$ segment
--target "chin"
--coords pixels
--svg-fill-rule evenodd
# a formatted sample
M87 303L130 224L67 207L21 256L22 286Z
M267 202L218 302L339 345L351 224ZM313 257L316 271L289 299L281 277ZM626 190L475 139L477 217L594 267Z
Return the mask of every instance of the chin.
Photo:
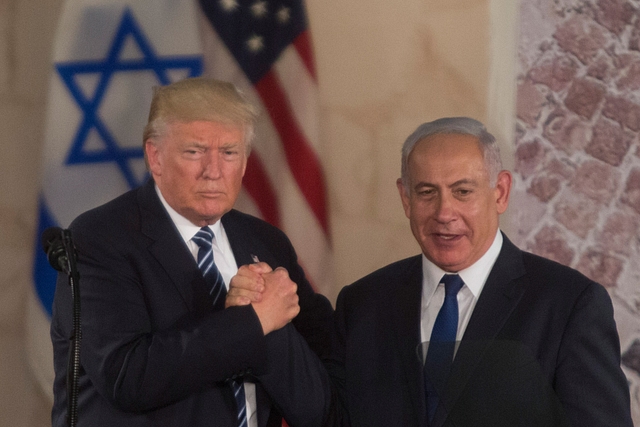
M454 258L446 256L442 256L434 258L434 264L435 264L442 269L449 272L456 272L461 270L466 267L460 267L464 265L465 260L458 257Z

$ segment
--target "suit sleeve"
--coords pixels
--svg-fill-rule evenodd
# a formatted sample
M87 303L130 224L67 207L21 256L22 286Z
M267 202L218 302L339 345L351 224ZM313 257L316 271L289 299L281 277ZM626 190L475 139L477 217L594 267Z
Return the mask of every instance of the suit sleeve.
M290 278L298 285L297 291L299 298L300 312L292 322L299 333L306 341L310 348L321 358L326 357L330 347L330 332L332 325L333 309L328 299L323 295L316 292L307 279L302 268L299 264L296 252L286 235L279 230L275 229L277 234L269 239L272 245L271 250L278 261L277 265L272 265L273 269L281 265L288 270Z
M284 327L267 335L267 361L265 370L259 373L258 378L276 406L290 427L321 427L331 404L331 388L328 374L317 355L312 351L293 325L289 324Z
M577 299L565 331L558 358L554 386L572 426L609 427L613 426L628 427L634 426L630 416L630 401L628 385L620 366L620 345L613 314L613 308L610 299L604 287L592 282Z
M331 386L332 390L331 397L325 418L325 427L331 427L335 426L346 427L351 426L346 408L346 374L345 369L346 339L347 335L345 294L344 290L338 296L331 339L331 351L329 356L324 360L324 364L328 372L331 379Z
M333 309L328 299L323 295L315 292L298 262L296 253L288 238L283 232L272 226L255 227L259 232L260 238L270 253L269 262L272 268L282 267L286 268L292 281L297 283L300 311L290 324L266 336L266 361L265 368L254 373L289 426L321 427L332 398L329 377L320 359L328 354L330 347L330 332L333 315Z
M140 247L128 247L136 244L123 233L101 234L77 224L72 229L78 253L82 311L81 363L85 373L99 392L115 406L123 411L142 412L173 403L205 388L212 387L233 375L264 363L265 342L259 320L250 306L232 308L220 311L195 314L184 301L176 300L177 292L161 295L173 283L167 283L166 275L158 264L142 257ZM59 280L56 295L54 318L52 324L52 336L69 338L71 299L68 287ZM159 318L172 320L160 325Z

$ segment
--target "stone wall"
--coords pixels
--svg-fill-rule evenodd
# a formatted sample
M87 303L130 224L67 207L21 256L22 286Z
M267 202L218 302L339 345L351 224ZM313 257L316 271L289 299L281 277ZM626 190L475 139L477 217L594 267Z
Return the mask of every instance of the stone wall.
M521 29L518 64L517 118L515 169L516 179L511 210L512 220L517 229L516 243L533 252L573 267L607 287L612 297L622 345L623 367L630 381L634 419L639 422L640 367L640 139L640 0L540 0L522 2Z

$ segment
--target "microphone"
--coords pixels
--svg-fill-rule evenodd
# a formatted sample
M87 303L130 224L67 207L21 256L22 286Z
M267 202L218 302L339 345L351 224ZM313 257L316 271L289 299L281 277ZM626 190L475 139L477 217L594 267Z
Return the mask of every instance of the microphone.
M57 227L51 227L44 230L41 236L41 244L51 266L56 270L66 273L68 276L73 305L73 332L70 338L71 345L69 353L67 380L67 424L73 427L77 426L80 364L80 352L81 330L79 275L76 265L76 251L72 242L70 230Z
M69 259L67 251L65 247L65 237L71 238L68 230L64 230L59 227L49 227L42 232L41 241L43 249L51 266L58 271L61 271L69 274Z

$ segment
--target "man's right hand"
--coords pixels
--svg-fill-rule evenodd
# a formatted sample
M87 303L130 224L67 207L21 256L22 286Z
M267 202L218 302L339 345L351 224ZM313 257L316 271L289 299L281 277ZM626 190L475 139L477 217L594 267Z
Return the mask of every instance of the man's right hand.
M264 281L264 289L261 300L252 302L253 307L257 314L262 326L265 335L273 331L280 329L296 317L300 310L298 303L297 286L289 277L288 271L285 268L279 267L271 272L262 274Z
M225 307L249 305L252 302L257 302L261 300L265 282L262 275L272 271L271 267L267 264L263 262L245 265L240 267L236 275L232 277L225 301Z

